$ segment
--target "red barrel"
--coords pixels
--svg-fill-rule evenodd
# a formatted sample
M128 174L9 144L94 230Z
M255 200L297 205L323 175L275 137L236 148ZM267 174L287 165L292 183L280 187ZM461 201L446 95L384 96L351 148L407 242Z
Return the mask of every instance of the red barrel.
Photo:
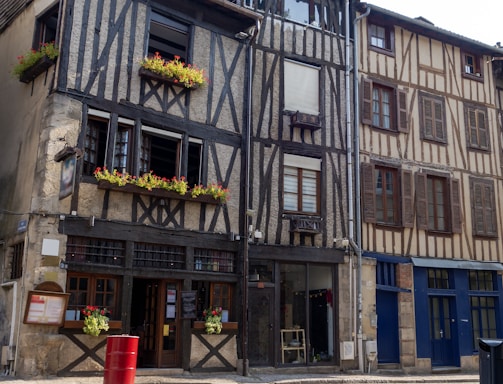
M136 370L139 336L119 335L112 335L107 337L106 356L105 360L104 379L103 384L134 384Z

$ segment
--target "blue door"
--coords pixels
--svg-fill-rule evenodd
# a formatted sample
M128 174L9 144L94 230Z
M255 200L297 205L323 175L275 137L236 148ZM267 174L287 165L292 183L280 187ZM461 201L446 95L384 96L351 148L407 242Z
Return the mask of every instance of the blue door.
M398 301L397 292L377 289L376 294L377 330L378 358L379 364L399 363L399 343L398 320Z
M457 364L456 354L454 354L456 342L455 337L456 333L453 330L454 318L452 317L455 312L452 307L452 297L433 296L429 298L430 322L430 336L432 352L432 366L453 366Z

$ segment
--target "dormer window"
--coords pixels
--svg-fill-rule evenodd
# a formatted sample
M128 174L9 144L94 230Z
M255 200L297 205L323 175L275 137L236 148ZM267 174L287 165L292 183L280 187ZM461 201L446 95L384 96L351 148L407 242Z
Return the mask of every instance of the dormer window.
M381 51L388 54L394 54L394 31L392 26L383 25L370 22L368 25L368 42L370 49Z
M462 66L463 64L462 70L463 76L468 77L472 77L476 79L482 79L483 75L481 63L481 57L477 55L472 53L468 53L464 52L462 55Z

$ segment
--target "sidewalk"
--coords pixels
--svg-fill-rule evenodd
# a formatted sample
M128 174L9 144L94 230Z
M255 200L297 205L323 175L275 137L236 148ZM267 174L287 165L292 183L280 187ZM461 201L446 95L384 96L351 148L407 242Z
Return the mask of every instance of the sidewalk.
M479 374L446 374L424 375L395 375L330 373L332 374L285 374L251 373L247 377L235 374L217 373L194 373L186 372L179 374L144 376L139 371L133 384L161 384L165 383L178 384L265 384L356 384L361 383L370 384L374 383L385 384L420 383L427 384L447 383L456 384L460 383L469 384L479 384ZM103 377L56 377L29 379L25 380L11 377L0 376L0 384L19 384L23 383L36 384L103 384ZM112 383L116 384L127 384L125 383Z

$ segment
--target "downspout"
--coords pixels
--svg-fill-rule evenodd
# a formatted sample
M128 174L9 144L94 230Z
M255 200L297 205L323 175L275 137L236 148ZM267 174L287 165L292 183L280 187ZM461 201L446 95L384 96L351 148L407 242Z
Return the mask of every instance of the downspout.
M242 331L242 353L243 365L242 376L249 376L248 345L248 285L249 269L248 265L249 259L249 238L248 233L249 219L248 212L250 200L249 194L250 182L250 161L251 139L252 86L253 68L253 55L252 42L259 30L260 26L260 21L256 20L254 33L246 39L247 54L248 62L247 85L246 123L245 142L245 162L244 166L245 170L244 207L244 227L240 233L244 234L240 237L244 240L243 249L243 273L242 282L243 286Z
M359 130L359 100L358 47L359 40L357 27L360 20L368 16L371 10L370 6L366 5L366 12L355 18L353 25L354 30L353 40L354 38L353 51L353 55L354 107L354 133L355 150L354 154L355 160L355 193L356 205L356 242L351 244L357 253L358 271L357 283L358 281L357 298L358 302L357 305L358 309L357 324L358 328L357 335L358 342L359 370L364 373L363 347L362 312L362 253L361 244L362 240L361 229L361 200L360 165L359 155L360 157Z

